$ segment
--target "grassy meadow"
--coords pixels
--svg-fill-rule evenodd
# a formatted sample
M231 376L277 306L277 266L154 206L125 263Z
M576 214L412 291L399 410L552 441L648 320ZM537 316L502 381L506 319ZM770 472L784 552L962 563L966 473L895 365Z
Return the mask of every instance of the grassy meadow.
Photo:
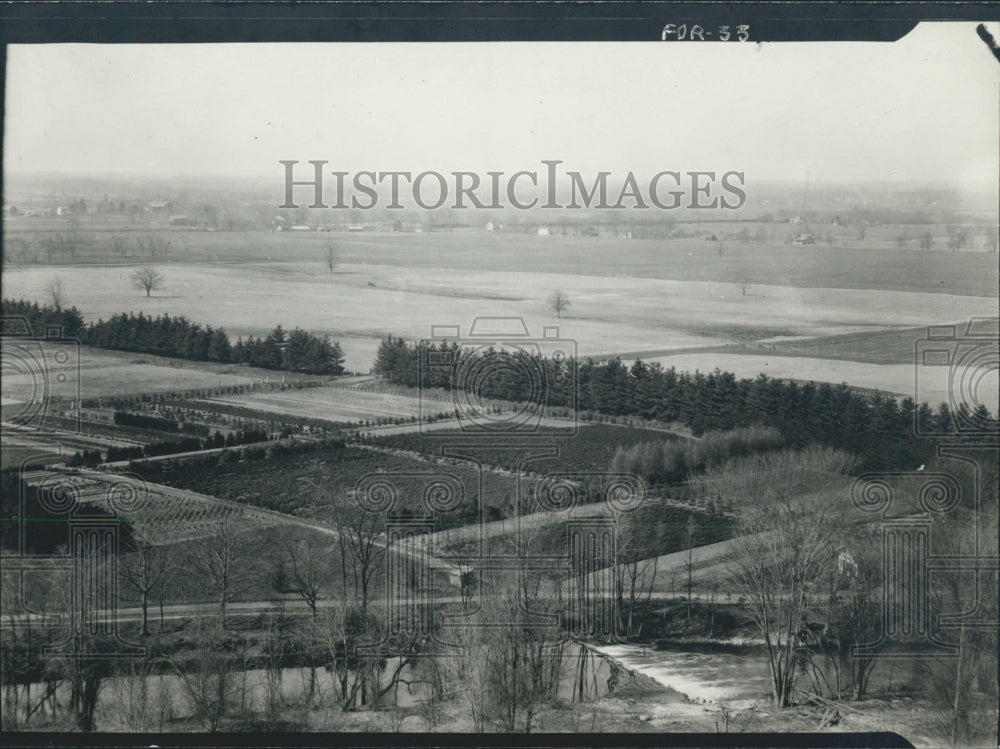
M89 321L121 312L182 315L202 324L224 327L231 337L264 335L279 324L328 335L342 344L348 372L369 373L380 339L389 334L415 339L428 337L436 325L459 325L465 335L476 316L522 317L534 337L546 326L559 326L559 337L581 357L655 358L679 369L710 371L717 366L747 378L759 374L848 384L914 395L913 367L899 343L890 343L891 361L878 361L882 335L999 314L997 255L981 251L950 252L863 246L864 241L844 239L845 246L797 246L697 239L631 240L609 236L596 237L495 234L469 229L434 233L215 232L163 229L170 246L159 265L165 286L148 296L132 287L129 276L140 263L124 256L119 264L96 263L68 266L7 265L3 279L3 296L48 302L47 286L57 277L62 281L66 304L76 305ZM85 395L157 388L165 379L185 388L240 382L242 373L220 373L193 363L164 372L136 357L126 363L87 353L95 362L84 371ZM90 259L117 232L143 232L149 227L84 223ZM59 219L20 219L6 227L5 241L29 238L59 229ZM559 317L548 308L547 299L557 289L569 297L571 304ZM753 345L763 342L800 345L802 357L786 344L771 357ZM15 378L4 386L4 398L16 397L28 385ZM332 243L339 262L331 273L322 254ZM380 403L358 403L358 415L384 411ZM833 336L858 336L861 344L845 346ZM946 380L929 386L936 396L946 393ZM876 226L870 241L889 230Z

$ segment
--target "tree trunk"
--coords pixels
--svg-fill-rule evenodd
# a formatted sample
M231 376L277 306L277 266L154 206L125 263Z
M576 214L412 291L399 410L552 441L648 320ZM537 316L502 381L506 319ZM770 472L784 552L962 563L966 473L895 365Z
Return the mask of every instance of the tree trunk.
M964 639L965 633L964 621L959 630L958 656L956 664L956 674L954 687L953 720L951 738L952 746L958 746L965 736L968 719L968 712L962 698L964 690L962 681L963 677L963 658L965 654Z
M101 677L90 675L83 679L78 717L78 727L83 732L92 732L96 729L94 715L96 708L97 698L101 681Z

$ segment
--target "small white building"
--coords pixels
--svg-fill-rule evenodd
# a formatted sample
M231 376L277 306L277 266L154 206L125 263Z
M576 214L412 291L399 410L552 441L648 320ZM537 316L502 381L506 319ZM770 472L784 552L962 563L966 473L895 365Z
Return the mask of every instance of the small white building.
M537 232L538 236L550 236L550 229L548 226L544 226L538 228Z

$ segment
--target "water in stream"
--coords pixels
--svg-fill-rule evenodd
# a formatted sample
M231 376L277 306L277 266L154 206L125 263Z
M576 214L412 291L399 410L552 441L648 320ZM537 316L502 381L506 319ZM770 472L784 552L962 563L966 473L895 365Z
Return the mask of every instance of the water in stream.
M98 730L128 730L129 713L141 702L158 717L153 721L182 719L192 715L191 685L199 682L196 675L188 674L188 685L180 675L170 673L149 675L142 677L113 677L103 680L97 708ZM579 702L600 699L612 692L634 694L649 691L650 683L637 684L637 680L615 663L589 649L573 644L563 650L558 697L567 702ZM298 703L308 695L312 676L308 668L293 667L280 669L278 677L262 668L232 674L231 707L263 712L270 694L280 693L281 700L288 704ZM426 699L428 688L408 666L403 668L401 679L418 681L411 685L401 683L383 699L383 704L411 709ZM337 704L332 698L339 692L334 673L321 667L315 670L315 682L312 686L316 704ZM69 684L61 684L56 693L56 704L64 709L70 698ZM30 687L31 704L35 705L46 690L46 684L36 683ZM43 724L50 716L48 706L32 720ZM391 658L384 673L391 674L398 663ZM7 699L13 687L5 686L0 699ZM653 691L662 692L665 698L667 691L653 685ZM22 706L26 704L22 690L19 701Z

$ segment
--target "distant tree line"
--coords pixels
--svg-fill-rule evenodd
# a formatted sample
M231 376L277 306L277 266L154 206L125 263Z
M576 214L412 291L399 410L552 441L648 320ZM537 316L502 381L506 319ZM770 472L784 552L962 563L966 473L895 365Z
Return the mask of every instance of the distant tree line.
M375 372L391 382L412 386L474 390L479 398L540 403L553 407L685 424L697 437L709 431L724 431L757 425L777 430L787 446L796 448L811 444L825 445L860 457L863 468L875 470L919 466L933 453L933 442L918 435L915 424L920 424L920 432L958 432L958 424L979 424L986 429L996 420L982 404L972 411L962 403L955 414L944 402L936 410L907 398L900 401L886 394L860 392L844 384L786 382L761 375L754 379L737 379L734 374L720 371L687 373L637 360L630 368L619 359L601 362L554 358L527 351L468 350L455 343L410 343L391 336L383 340L376 355Z
M342 374L344 355L339 343L330 341L327 337L318 337L296 328L287 334L279 324L267 337L258 339L251 336L245 341L239 338L232 348L231 361L244 362L263 368L278 369L315 374Z
M182 316L147 316L143 313L121 313L85 326L82 314L76 308L60 309L23 301L3 300L2 312L5 317L5 333L18 333L11 327L17 323L9 317L20 316L26 319L34 336L43 336L48 326L61 324L63 337L78 337L81 343L101 348L175 357L199 361L246 364L256 367L323 375L342 375L344 355L339 343L298 329L288 333L279 325L264 338L238 339L234 345L222 328L203 327Z

